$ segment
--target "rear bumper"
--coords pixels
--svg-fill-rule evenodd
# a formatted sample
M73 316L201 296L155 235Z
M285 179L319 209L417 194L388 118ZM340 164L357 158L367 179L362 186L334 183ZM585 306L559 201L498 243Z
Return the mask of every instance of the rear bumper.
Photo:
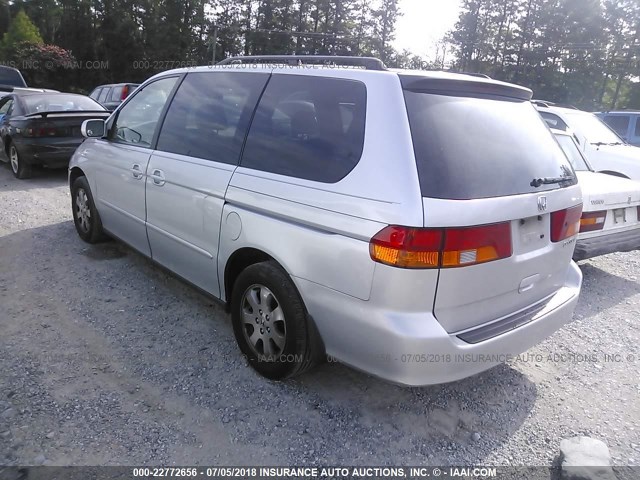
M597 256L617 252L627 252L640 249L640 227L630 230L617 233L606 234L586 239L578 238L573 257L575 261L583 260Z
M328 355L355 368L392 382L410 386L419 386L451 382L482 372L523 352L547 338L571 319L577 303L582 281L582 274L575 263L571 262L566 275L565 285L547 300L543 308L536 310L528 323L518 325L502 334L473 344L465 342L455 334L447 333L431 312L398 312L376 308L372 303L356 299L296 277L296 283L322 337ZM486 324L476 327L480 329L487 328Z
M16 146L21 157L26 163L33 165L44 165L52 167L62 167L67 165L71 157L79 145L82 143L83 139L63 139L62 141L53 139L47 139L36 143L16 142Z

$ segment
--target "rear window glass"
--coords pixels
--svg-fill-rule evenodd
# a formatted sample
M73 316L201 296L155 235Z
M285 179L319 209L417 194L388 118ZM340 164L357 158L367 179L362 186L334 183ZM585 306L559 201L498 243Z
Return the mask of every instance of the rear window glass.
M26 87L26 83L19 72L11 68L0 66L0 85L4 85L18 87Z
M363 83L351 80L292 75L273 75L261 100L250 129L242 160L242 166L283 175L326 183L334 183L345 177L358 163L362 154L364 141L366 98L366 89Z
M538 188L531 186L533 179L564 177L571 178L571 185L577 181L569 162L542 119L530 102L503 99L450 96L406 91L405 95L422 193L426 197L464 200L540 192L559 188L559 184L543 185Z
M85 96L77 95L53 94L55 95L33 95L23 96L22 98L27 114L44 112L67 111L76 111L105 110L102 106L90 98Z
M630 120L629 116L615 115L610 116L606 116L604 119L607 124L619 135L622 137L626 137L627 136Z

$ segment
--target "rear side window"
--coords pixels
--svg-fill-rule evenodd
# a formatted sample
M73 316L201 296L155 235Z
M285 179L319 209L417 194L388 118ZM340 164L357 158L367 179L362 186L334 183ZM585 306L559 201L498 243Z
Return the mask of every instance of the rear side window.
M636 118L635 131L635 135L636 137L640 137L640 116L639 116L637 117Z
M544 178L568 177L573 185L576 180L570 163L535 109L530 102L507 99L466 97L404 91L411 129L421 189L424 197L467 200L539 192L558 188L558 184L546 185L536 188L530 185L534 179Z
M619 135L626 138L628 134L628 130L630 121L630 117L622 115L613 115L609 116L605 116L604 121Z
M345 177L358 163L363 152L366 108L366 86L361 82L343 79L292 75L273 75L261 100L249 133L241 164L245 167L303 179L333 184Z
M160 134L157 147L158 150L201 158L231 164L237 164L241 149L251 117L261 93L268 78L268 74L231 72L217 72L213 73L190 73L179 88L169 109Z

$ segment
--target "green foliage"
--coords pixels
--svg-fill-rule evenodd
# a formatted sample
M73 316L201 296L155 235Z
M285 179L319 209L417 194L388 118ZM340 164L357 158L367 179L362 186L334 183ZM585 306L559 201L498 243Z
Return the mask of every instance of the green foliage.
M38 29L29 18L23 10L20 10L10 24L7 32L4 34L1 48L4 58L11 57L18 46L24 43L30 43L37 44L44 43Z
M614 108L624 106L640 107L630 96L631 82L639 76L640 50L640 3L636 0L463 0L462 11L454 31L448 35L458 60L454 67L459 70L484 73L499 79L519 83L532 88L536 97L564 103L570 103L588 109Z

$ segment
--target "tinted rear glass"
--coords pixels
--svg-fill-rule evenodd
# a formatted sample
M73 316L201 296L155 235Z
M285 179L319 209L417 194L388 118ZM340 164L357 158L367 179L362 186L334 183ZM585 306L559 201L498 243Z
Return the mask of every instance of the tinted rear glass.
M245 167L324 183L336 183L352 171L359 161L363 151L366 109L366 88L363 83L351 80L297 75L273 75L260 102L250 129L241 164Z
M0 66L0 85L5 85L19 87L26 87L26 84L19 72L11 68L4 67Z
M576 182L570 163L535 109L529 101L451 96L406 91L405 96L412 134L420 184L423 196L435 198L464 200L540 192L559 188L558 184L546 185L536 188L531 186L531 180L548 177L571 177L571 184Z
M49 95L33 95L23 96L22 99L26 109L26 113L29 114L44 112L65 111L76 111L105 110L102 106L90 98L79 95L55 94Z

